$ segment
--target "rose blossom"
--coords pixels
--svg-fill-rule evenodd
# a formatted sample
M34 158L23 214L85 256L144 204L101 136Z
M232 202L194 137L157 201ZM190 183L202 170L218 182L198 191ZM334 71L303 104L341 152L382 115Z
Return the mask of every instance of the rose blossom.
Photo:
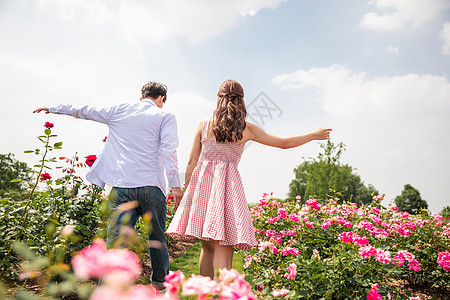
M360 235L355 235L353 238L353 242L355 245L362 246L366 245L368 242L369 244L369 242L365 236L364 237L358 236Z
M434 214L434 220L436 221L444 219L443 218L443 216L439 214Z
M375 250L377 251L376 252L375 259L380 262L384 264L391 262L391 258L390 253L389 251L385 251L379 248Z
M245 258L245 262L243 267L245 268L249 268L247 267L251 264L252 260L252 256L248 255L250 256L248 256Z
M415 259L410 262L409 263L408 265L409 269L414 271L415 272L419 271L421 268L421 264L420 266L419 262Z
M177 272L170 271L168 275L166 275L164 279L165 279L164 285L166 288L168 293L172 295L174 294L177 295L180 289L182 281L183 281L185 276L184 275L180 270L175 271Z
M96 239L92 245L87 247L80 251L80 253L72 258L72 264L75 275L83 279L103 277L105 283L116 284L125 284L133 281L140 275L141 267L138 256L133 252L126 249L114 249L106 250L104 239ZM107 276L111 273L114 273L114 276Z
M331 220L329 219L324 219L324 221L322 223L322 229L325 229L331 226Z
M298 256L299 254L299 250L293 247L288 247L286 248L282 250L281 249L281 254L284 256L290 255L294 255Z
M214 294L218 293L218 287L219 287L217 282L208 277L204 277L199 275L192 274L192 275L187 281L183 283L182 288L182 292L183 296L198 295L203 295Z
M281 289L275 289L272 293L272 294L276 299L279 296L283 296L287 294L288 294L289 290L288 290L284 287Z
M277 214L281 219L285 219L287 216L287 214L285 210L280 208L277 213Z
M42 181L46 180L50 180L51 178L51 177L49 173L42 173L40 176Z
M345 243L348 243L353 241L353 232L341 232L343 233L339 234L339 239Z
M370 300L379 300L381 299L381 295L378 292L378 284L374 284L373 283L372 288L367 296L367 299Z
M47 122L44 124L44 128L45 127L49 129L54 127L54 124L49 122Z
M252 299L256 299L256 297L251 291L251 287L249 283L244 280L245 274L239 274L235 269L229 270L225 269L219 269L219 281L221 290L220 295L220 299L226 300L245 299L249 300Z
M440 266L445 270L450 271L450 254L448 250L444 251L446 252L439 252L438 254L438 258L437 262L439 266Z
M284 277L288 279L292 279L295 280L297 273L296 268L296 264L294 263L292 263L285 269L289 272L285 274Z
M96 160L97 158L97 156L95 155L89 155L85 157L86 159L85 163L90 167L92 167L92 166Z
M377 251L376 250L373 246L369 245L361 247L360 246L359 252L359 256L360 254L363 258L367 258L373 255L376 255Z

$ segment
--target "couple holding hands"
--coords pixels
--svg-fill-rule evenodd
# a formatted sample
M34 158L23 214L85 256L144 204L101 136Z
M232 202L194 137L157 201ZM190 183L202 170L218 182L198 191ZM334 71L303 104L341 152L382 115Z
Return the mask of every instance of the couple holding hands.
M246 142L253 141L269 146L285 149L297 147L311 141L328 139L331 129L320 129L307 134L289 137L280 137L267 133L257 126L246 121L247 114L243 89L239 82L227 79L219 88L217 95L217 106L210 119L201 121L196 131L186 170L184 195L181 189L178 168L177 154L178 140L176 119L174 115L164 110L163 106L167 99L167 89L165 85L151 81L141 88L142 96L138 103L124 103L105 107L89 106L76 106L65 104L37 108L34 112L62 114L103 123L109 126L109 134L103 150L87 175L88 181L102 188L107 184L113 187L110 194L110 213L107 242L110 248L119 236L121 226L135 226L138 217L150 212L152 225L148 240L160 242L158 247L150 247L152 271L152 283L160 290L164 289L164 277L169 273L169 256L166 244L165 234L180 240L201 239L202 248L199 260L200 275L214 278L215 268L231 269L234 248L245 249L257 246L254 229L237 166L240 160ZM166 178L172 192L177 210L169 227L165 233L166 213ZM125 203L134 203L124 212Z

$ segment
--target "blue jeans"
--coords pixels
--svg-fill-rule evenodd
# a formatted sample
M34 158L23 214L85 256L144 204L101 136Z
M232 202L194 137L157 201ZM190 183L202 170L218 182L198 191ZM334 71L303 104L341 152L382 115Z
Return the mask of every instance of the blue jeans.
M164 278L169 272L169 255L166 243L166 238L164 233L166 220L167 206L166 198L160 189L155 186L145 186L136 188L124 188L114 187L110 194L110 213L106 244L108 248L115 246L120 247L124 245L114 245L120 234L120 226L126 226L135 227L138 217L150 212L152 213L151 222L152 227L149 236L149 241L157 241L161 242L162 247L155 248L150 246L150 255L152 270L152 281L159 282L165 282ZM126 211L122 211L125 205L118 209L119 206L133 201L137 201L134 206L132 204Z

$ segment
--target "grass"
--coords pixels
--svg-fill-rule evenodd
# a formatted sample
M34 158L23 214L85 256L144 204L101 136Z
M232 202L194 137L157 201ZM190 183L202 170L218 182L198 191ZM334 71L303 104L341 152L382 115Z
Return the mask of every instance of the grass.
M173 260L170 265L170 270L174 271L181 270L187 277L193 274L199 275L199 265L198 265L200 254L201 248L201 244L200 242L187 249L186 253L184 255ZM244 263L245 255L243 251L236 251L233 256L233 263L232 267L240 273L244 271L243 265Z

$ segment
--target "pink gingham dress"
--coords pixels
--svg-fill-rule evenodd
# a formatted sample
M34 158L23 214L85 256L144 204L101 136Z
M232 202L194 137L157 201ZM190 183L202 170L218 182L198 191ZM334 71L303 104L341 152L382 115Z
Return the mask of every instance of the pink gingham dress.
M202 133L202 151L198 162L192 174L191 179L174 217L166 232L171 237L182 240L191 240L195 239L208 240L218 240L220 245L229 246L241 249L246 249L257 246L253 224L246 200L242 182L237 167L244 149L244 145L239 143L218 143L213 139L207 138L208 121L205 120Z

